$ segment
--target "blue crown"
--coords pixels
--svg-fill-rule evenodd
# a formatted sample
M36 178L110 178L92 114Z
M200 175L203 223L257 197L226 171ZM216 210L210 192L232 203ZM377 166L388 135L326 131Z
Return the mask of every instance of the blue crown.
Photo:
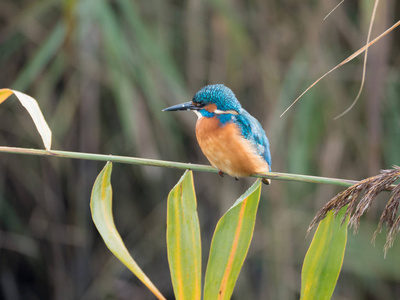
M205 105L210 104L216 104L218 110L227 111L231 110L235 111L239 113L241 112L241 106L232 90L222 84L216 84L214 85L209 85L204 87L196 93L192 100L193 103L197 103Z

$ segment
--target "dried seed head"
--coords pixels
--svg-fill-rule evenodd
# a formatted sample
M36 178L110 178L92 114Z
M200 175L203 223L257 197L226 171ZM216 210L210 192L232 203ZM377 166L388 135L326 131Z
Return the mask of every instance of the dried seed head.
M393 244L395 236L400 229L400 216L396 218L399 206L400 198L400 182L394 189L392 185L400 176L400 167L394 165L393 169L386 170L382 170L380 174L363 180L338 194L327 203L324 206L316 215L310 224L308 230L309 233L315 225L325 218L328 211L334 211L336 216L341 208L347 206L347 210L342 219L342 224L347 217L350 217L349 226L353 228L356 233L359 226L361 216L368 211L376 197L383 191L393 190L392 195L385 208L381 216L378 227L373 236L373 242L376 236L381 230L383 222L387 227L387 232L385 248L385 253ZM360 201L356 200L363 194Z

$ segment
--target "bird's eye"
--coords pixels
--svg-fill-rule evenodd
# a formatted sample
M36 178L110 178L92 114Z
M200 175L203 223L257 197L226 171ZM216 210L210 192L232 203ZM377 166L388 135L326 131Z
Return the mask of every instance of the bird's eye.
M196 107L200 107L200 108L205 106L205 104L201 102L195 102L193 103Z

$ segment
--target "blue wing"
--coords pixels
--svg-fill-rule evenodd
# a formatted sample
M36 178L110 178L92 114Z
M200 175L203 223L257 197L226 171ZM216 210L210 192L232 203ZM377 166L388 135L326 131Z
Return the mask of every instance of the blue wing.
M271 172L271 157L269 147L269 142L264 130L258 120L249 114L246 110L242 109L242 111L239 115L235 115L234 121L241 129L243 136L253 144L256 148L258 154L264 158L267 162Z

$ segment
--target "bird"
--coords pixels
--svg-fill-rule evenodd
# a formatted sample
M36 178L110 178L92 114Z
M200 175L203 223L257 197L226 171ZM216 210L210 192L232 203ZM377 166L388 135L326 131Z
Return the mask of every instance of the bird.
M196 137L201 150L213 167L217 168L221 177L224 173L233 177L237 180L242 177L259 174L271 171L271 156L269 146L269 141L264 130L258 120L249 114L242 106L231 89L222 84L214 84L203 87L196 93L191 101L179 104L163 109L163 111L193 111L198 117L196 124ZM271 183L270 179L262 178L263 183L267 184Z

